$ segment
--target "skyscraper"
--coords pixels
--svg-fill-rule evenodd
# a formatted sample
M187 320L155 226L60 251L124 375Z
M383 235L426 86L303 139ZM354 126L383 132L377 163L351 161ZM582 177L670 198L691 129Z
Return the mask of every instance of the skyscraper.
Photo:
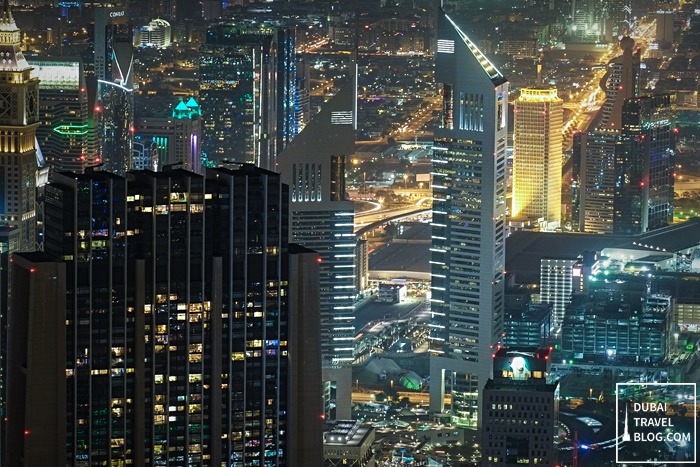
M508 81L441 8L438 13L436 56L436 80L441 88L443 102L441 127L435 130L433 160L433 202L432 243L430 363L431 384L430 405L432 411L441 412L443 408L445 381L448 377L452 383L452 414L454 423L476 427L479 410L479 395L492 371L492 345L498 341L502 326L504 299L504 258L506 227L506 149L508 105Z
M134 116L133 75L133 48L132 27L125 8L99 7L95 9L94 40L94 73L97 80L97 96L95 110L95 116L98 139L101 143L97 155L105 165L106 169L122 174L133 167L131 163L133 147Z
M51 442L54 431L33 431L30 418L36 407L52 406L65 433L59 446L60 463L81 466L117 462L138 465L252 465L263 458L269 466L287 466L289 397L289 307L313 306L313 277L293 286L294 305L290 304L290 259L288 249L288 191L278 174L249 166L209 169L205 176L167 166L163 172L139 171L122 176L90 169L84 174L57 173L55 181L46 187L46 252L65 263L65 289L57 294L67 302L49 313L41 311L51 303L31 284L31 265L14 286L13 324L42 313L60 318L61 326L41 327L48 343L66 341L59 358L26 366L27 384L44 374L61 374L57 387L66 389L65 398L51 391L11 392L9 403L16 410L8 428L11 433L33 433L32 443L18 444L12 455L27 458L26 448ZM29 332L17 335L11 346L13 369L25 361L22 356L37 346L34 329L40 322L28 322ZM315 269L301 252L293 267L313 275ZM312 423L302 411L295 417L295 427ZM297 367L304 361L312 357L297 355ZM313 420L319 423L320 399ZM41 281L50 281L53 273L42 275ZM15 376L14 382L21 385L24 378ZM308 342L316 358L319 350Z
M579 135L575 139L573 154L574 166L572 185L575 189L573 200L576 204L573 208L573 222L575 230L597 233L613 233L615 186L615 153L622 123L622 109L626 99L636 96L639 90L639 76L640 58L639 51L634 51L635 41L626 36L619 42L624 55L612 59L608 65L608 71L601 82L601 88L606 92L606 100L591 124L593 131Z
M207 32L206 42L201 51L200 66L200 100L203 110L204 139L201 147L211 161L227 158L237 161L251 163L270 170L277 170L277 157L282 148L296 135L297 130L295 105L296 81L294 38L294 30L244 22L234 24L226 23L212 25Z
M9 7L9 1L5 0L0 21L0 49L4 62L0 66L0 127L2 133L0 139L0 226L16 226L20 231L20 251L34 251L36 240L36 185L37 159L36 132L39 125L39 80L32 76L32 68L26 60L20 48L21 44L20 31L15 22Z
M614 234L637 234L668 225L673 221L674 181L674 153L675 149L674 126L675 95L663 94L628 99L624 101L620 139L616 146L615 163Z
M83 65L80 58L51 57L33 59L29 61L40 81L39 108L41 125L37 130L37 138L47 163L56 171L70 171L81 173L90 162L100 162L94 159L91 145L94 141L93 129L89 126L88 115L88 99Z
M135 134L139 137L150 139L157 143L159 151L159 166L171 164L181 164L181 168L201 174L202 111L194 98L190 98L186 101L179 101L173 110L170 117L147 117L139 118L136 122Z
M514 126L513 184L513 203L512 212L514 217L525 217L536 222L539 218L544 220L544 228L549 230L559 226L561 219L562 151L562 138L563 102L557 95L556 89L544 89L524 88L515 103Z
M336 418L350 419L350 402L352 378L351 365L354 359L354 305L355 257L354 210L352 201L345 200L345 169L346 157L354 153L356 103L357 96L354 77L353 84L342 89L332 98L280 155L280 170L283 181L290 186L290 232L293 241L318 252L320 261L320 324L324 379L327 382L336 381L337 401Z

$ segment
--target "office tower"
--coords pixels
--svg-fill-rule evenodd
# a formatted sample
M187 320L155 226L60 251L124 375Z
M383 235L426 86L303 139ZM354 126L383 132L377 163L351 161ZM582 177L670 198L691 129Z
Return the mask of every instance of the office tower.
M476 427L478 419L479 395L491 373L492 345L497 342L501 334L503 314L506 195L506 157L508 81L441 8L438 14L436 66L436 80L441 88L443 102L441 127L435 130L433 160L433 197L430 347L431 410L438 413L443 410L446 377L452 381L452 413L454 423Z
M620 40L620 44L623 54L612 59L608 64L606 73L601 81L600 86L605 94L605 100L599 112L591 124L593 129L608 129L619 130L622 124L622 109L625 99L637 96L639 91L641 53L639 49L634 50L635 41L627 36Z
M172 36L170 23L162 19L153 19L148 25L142 26L139 32L139 44L143 47L148 47L163 48L167 47L171 44Z
M199 173L201 172L201 143L202 139L201 130L202 121L201 116L202 112L198 104L192 97L185 101L179 101L172 112L171 117L142 117L136 121L135 133L137 137L149 138L157 143L159 150L159 166L174 164L182 164L181 168Z
M540 295L542 303L549 303L553 305L553 322L555 327L559 327L564 318L565 308L569 304L572 291L572 269L578 258L575 253L568 258L542 258L540 261Z
M513 202L512 213L513 217L521 217L536 221L542 219L544 229L549 230L559 227L561 219L562 153L562 137L563 101L557 97L557 89L530 89L524 88L515 103L514 124L513 189Z
M637 234L668 225L673 221L674 181L674 157L675 146L674 135L675 125L673 112L675 108L675 95L663 94L629 99L624 102L620 138L616 147L615 164L614 234Z
M248 162L270 170L277 170L278 155L282 148L296 135L295 86L296 74L294 56L294 30L277 28L262 24L241 22L234 24L215 24L208 29L205 44L201 49L199 94L203 112L203 134L202 149L212 161L227 159L243 162Z
M631 4L631 0L607 0L607 4L606 6L609 29L613 39L629 34L632 17Z
M292 361L296 368L308 364L304 374L318 378L311 397L301 392L310 381L295 382L289 377L289 309L310 314L292 318L293 332L300 334L300 326L313 317L315 290L315 254L297 251L292 259L288 251L288 191L278 174L250 167L210 169L205 176L167 166L163 172L131 171L124 177L90 168L85 174L59 173L47 188L46 252L66 263L64 305L56 301L53 316L60 318L61 326L42 327L41 323L30 322L27 334L19 334L9 350L21 352L38 344L33 336L53 332L47 342L66 340L58 361L28 368L27 382L58 371L66 397L59 397L57 412L65 430L59 464L82 466L118 462L137 465L250 465L263 458L271 466L288 465L288 414L295 409L288 406L290 393L301 400L316 400L316 408L295 413L295 427L309 426L310 434L320 419L320 360L318 347L310 337ZM14 299L27 306L11 308L11 319L22 320L41 311L43 296L19 275L13 285ZM25 414L46 403L51 392L13 393L8 403ZM8 429L16 434L28 429L20 416L12 418ZM300 449L315 443L297 432L297 455L305 455ZM293 281L290 291L290 263L296 272L304 274L303 283ZM12 369L23 362L21 354L9 360Z
M39 125L39 80L32 76L32 70L21 51L21 37L9 7L8 0L4 0L0 23L0 51L5 62L0 70L0 126L1 133L0 145L0 226L16 226L20 232L19 251L34 251L36 242L36 174L38 167L37 159L36 132Z
M60 260L42 252L14 254L11 262L13 290L11 312L9 323L13 331L9 336L8 396L10 403L5 417L7 421L7 448L4 465L34 467L67 465L81 465L66 457L66 427L65 414L67 376L65 366L66 335L65 331L66 279L66 265Z
M557 456L554 444L555 429L558 416L559 382L548 383L551 348L545 349L515 347L513 348L499 348L495 353L493 359L493 379L488 381L484 390L484 416L482 436L482 467L519 465L524 464L550 466L555 464Z
M324 382L335 381L337 390L336 418L350 419L350 402L352 378L351 365L354 359L354 347L355 329L354 325L355 255L354 213L353 202L345 199L345 171L346 157L354 153L356 102L355 78L352 84L340 90L285 149L280 156L280 171L284 182L290 186L290 235L294 242L319 252L320 262L320 318ZM329 400L327 396L326 412L330 414Z
M289 322L288 326L289 350L289 383L290 391L288 423L288 466L302 466L323 465L323 420L322 389L321 344L319 288L319 254L297 244L289 244L290 270L289 277L295 279L289 282Z
M571 22L569 28L568 33L576 42L597 42L605 32L605 11L601 7L599 0L571 0Z
M6 442L5 430L6 420L6 394L7 370L6 366L7 360L7 324L9 305L9 301L11 297L11 292L9 288L10 278L10 268L11 264L10 259L12 253L19 251L20 238L19 231L16 227L2 226L0 229L0 292L0 335L0 462L4 459Z
M657 11L653 16L656 21L656 34L655 38L656 42L662 42L668 44L672 44L674 41L674 11Z
M102 160L106 169L123 174L132 167L131 161L133 148L134 115L133 76L133 45L132 28L125 8L99 7L95 9L94 40L94 73L97 80L97 96L95 110L97 136L99 143L97 156Z
M655 279L650 280L644 275L610 274L603 280L591 280L588 292L574 295L571 304L567 309L562 328L561 350L564 358L589 359L597 358L622 363L659 362L666 358L670 335L672 318L672 297L666 294L656 292Z
M37 129L37 138L47 164L57 171L70 171L81 173L90 162L101 162L93 157L91 145L94 136L88 120L88 99L83 64L80 58L51 57L31 59L30 63L40 81L39 88L39 108L41 125Z
M574 141L573 162L574 167L572 185L574 192L573 223L574 230L604 234L613 232L615 185L615 153L622 121L622 108L626 99L637 95L639 88L639 76L640 58L639 51L634 52L634 40L626 36L619 42L624 55L614 58L608 65L608 71L601 82L601 87L606 93L606 98L600 110L592 122L593 131L583 134L577 135Z

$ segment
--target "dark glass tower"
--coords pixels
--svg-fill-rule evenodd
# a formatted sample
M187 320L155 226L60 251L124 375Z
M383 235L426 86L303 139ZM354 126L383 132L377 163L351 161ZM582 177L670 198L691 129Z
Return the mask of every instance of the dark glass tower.
M90 169L84 174L59 173L46 188L46 252L65 263L65 326L52 327L51 342L65 342L65 357L58 361L65 397L49 399L46 393L25 399L21 390L8 402L30 414L29 408L46 404L65 416L65 434L60 463L81 466L118 463L171 466L245 465L286 466L288 453L289 345L288 339L289 313L288 191L278 174L246 165L242 167L209 169L205 176L167 166L163 172L131 171L125 177ZM18 301L29 300L33 292L21 281L15 289ZM20 355L34 344L29 334L14 341ZM16 434L30 429L18 415L8 428ZM22 320L26 307L17 309L14 319ZM304 414L294 418L299 427L308 420ZM308 299L295 301L312 305L317 289ZM296 287L294 297L305 294L305 287ZM319 421L320 397L318 403L313 420ZM318 346L309 354L320 360ZM35 366L25 370L36 378Z
M673 113L675 106L675 95L663 94L629 99L625 101L622 114L622 127L619 141L616 146L615 159L614 234L636 234L668 225L673 221L674 181L674 157L675 144L673 131L675 126Z
M96 122L97 136L99 142L97 155L105 165L106 169L121 174L132 168L134 118L132 25L128 18L128 11L123 8L100 7L95 9L94 40L94 74L97 80L97 96L94 117Z
M211 161L227 158L237 161L253 163L265 169L276 170L278 153L297 133L295 105L296 81L294 31L290 29L275 28L268 25L241 22L234 24L215 24L207 31L206 42L201 51L200 66L200 99L204 127L202 149Z

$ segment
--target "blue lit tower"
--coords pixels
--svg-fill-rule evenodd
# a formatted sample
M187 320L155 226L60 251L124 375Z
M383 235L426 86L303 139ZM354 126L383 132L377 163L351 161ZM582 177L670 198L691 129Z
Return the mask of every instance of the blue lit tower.
M337 390L336 418L350 419L350 397L352 380L351 365L354 359L354 307L355 253L354 214L353 203L345 199L345 157L354 154L356 102L355 78L352 84L340 90L305 127L280 155L280 170L283 182L290 186L290 237L295 242L318 252L320 260L320 285L321 347L324 380L329 388L329 382L335 381Z
M206 42L201 48L199 95L203 111L203 134L202 149L212 161L226 159L251 163L270 170L277 170L277 158L280 151L296 134L297 129L295 108L296 82L294 31L290 29L276 28L266 24L239 22L212 25L207 31Z
M132 28L126 8L98 7L95 11L94 38L94 73L98 83L95 115L98 143L98 155L106 169L123 174L132 167L131 160L132 156L134 123L133 80L133 48Z
M492 371L492 345L496 343L502 326L504 300L504 256L506 229L506 160L508 100L508 81L441 8L438 13L436 56L436 79L443 97L442 122L434 137L433 167L432 282L430 337L431 411L442 412L446 379L451 380L453 422L465 426L476 426L478 418L479 395Z

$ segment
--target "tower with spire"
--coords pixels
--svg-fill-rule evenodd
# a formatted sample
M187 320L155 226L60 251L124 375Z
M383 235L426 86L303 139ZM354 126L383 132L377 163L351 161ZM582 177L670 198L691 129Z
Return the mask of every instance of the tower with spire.
M11 13L8 0L4 0L2 14L0 18L0 226L19 228L20 239L19 250L24 251L34 251L36 242L36 213L35 209L37 160L36 131L39 125L38 108L39 79L32 75L33 68L29 65L21 50L20 32Z

